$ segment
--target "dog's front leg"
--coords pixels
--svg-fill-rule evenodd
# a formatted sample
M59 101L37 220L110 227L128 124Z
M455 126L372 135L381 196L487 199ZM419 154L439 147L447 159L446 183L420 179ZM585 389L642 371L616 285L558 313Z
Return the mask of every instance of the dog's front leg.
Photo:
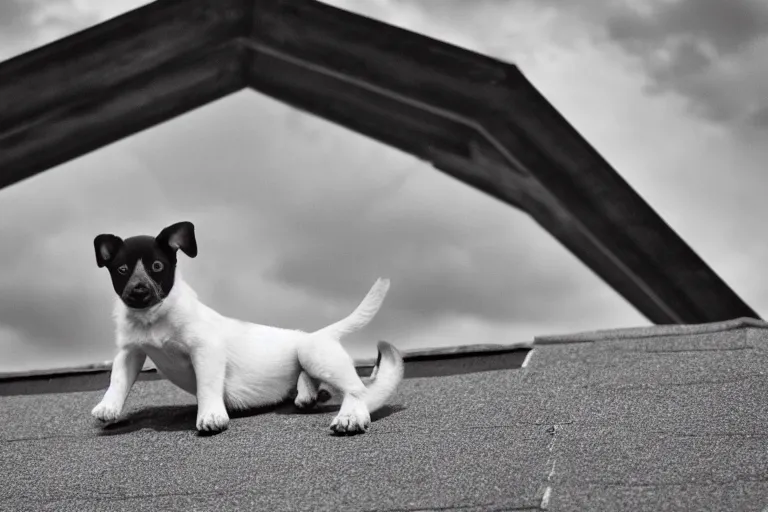
M127 397L146 359L146 354L138 348L123 348L118 353L113 362L109 386L102 400L90 413L100 421L109 422L115 421L120 415Z
M226 351L222 343L205 341L192 349L191 358L196 377L196 391L198 406L196 425L197 431L214 432L226 430L228 426L229 420L224 401L224 391L226 368Z

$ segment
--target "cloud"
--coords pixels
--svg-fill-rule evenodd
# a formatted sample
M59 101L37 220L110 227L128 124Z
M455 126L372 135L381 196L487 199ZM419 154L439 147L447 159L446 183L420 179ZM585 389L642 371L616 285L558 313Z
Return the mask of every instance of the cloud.
M570 13L577 8L572 5L582 2L561 3L553 0L450 0L435 2L425 2L417 0L379 0L367 2L352 0L321 0L325 3L360 14L455 45L515 63L533 57L540 45L535 44L539 39L566 44L584 32L573 24L553 24L551 20L567 15L576 20Z
M528 65L531 59L547 57L532 44L531 31L537 32L536 42L542 39L568 46L579 40L606 38L640 60L647 71L650 91L679 94L688 99L694 112L710 121L746 128L767 128L762 113L768 106L768 74L764 57L768 51L768 4L760 0L653 0L643 5L625 0L596 0L592 2L560 2L553 0L449 0L427 3L411 0L379 0L364 2L345 0L325 0L329 4L348 9L506 60ZM117 0L110 2L91 0L9 0L0 4L0 59L9 57L145 4L148 0Z
M355 2L351 0L326 0L326 2L518 64L525 71L542 59L550 58L553 46L567 47L596 44L616 45L639 61L644 66L647 91L658 94L676 94L686 99L693 113L708 121L740 129L768 128L761 113L768 107L768 68L765 57L768 53L768 3L761 0L653 0L643 3L626 0L597 0L590 2L561 2L554 0L493 0L422 2L415 0L380 0L376 2Z
M606 27L608 35L625 49L642 60L655 88L660 91L672 91L687 97L696 113L712 121L733 125L762 125L759 112L768 107L768 64L764 58L768 49L768 4L759 0L736 0L725 2L717 0L677 0L673 1L655 1L651 9L644 11L627 8L615 10L608 19Z
M114 349L110 313L113 296L107 273L95 266L92 239L103 231L125 237L137 234L155 234L166 225L186 218L196 223L200 253L196 259L180 258L181 269L205 302L225 314L262 323L313 330L350 313L379 275L393 279L391 294L372 326L346 344L356 357L371 357L375 340L388 338L402 347L521 341L546 325L548 331L581 325L609 310L615 313L604 322L644 322L634 310L527 217L399 152L251 92L242 92L4 190L0 210L0 238L15 247L4 253L6 268L0 275L0 324L23 336L41 366L62 360L68 350L87 361L110 359ZM28 364L23 352L4 361L3 365ZM52 348L48 358L39 356L44 346Z
M678 37L689 37L701 43L710 45L716 54L722 56L742 51L754 41L765 36L768 31L768 8L765 3L758 0L731 0L727 3L716 0L688 0L660 1L656 0L649 11L627 8L612 17L609 24L610 33L615 39L624 41L629 45L636 44L645 45L652 41L662 44Z
M178 208L215 208L225 196L231 209L248 220L249 231L231 242L256 253L233 256L239 264L244 256L253 258L253 269L260 269L261 279L343 303L336 312L342 314L359 300L375 278L382 274L393 278L392 308L397 308L399 317L409 316L421 321L459 314L514 323L522 319L539 320L549 315L538 294L548 298L556 288L578 294L594 294L595 278L527 217L405 155L319 119L297 113L272 100L247 92L220 104L213 120L186 124L182 130L160 127L133 149L148 168L164 169L157 174L158 186L178 202ZM519 269L543 264L541 251L559 250L566 263L553 256L550 267L522 274ZM167 166L167 153L183 155L187 165ZM192 171L196 179L180 193L172 191ZM203 142L207 137L215 145L215 167L209 166L213 150ZM290 124L290 137L275 129ZM222 126L213 138L208 126ZM199 119L208 118L208 112L191 114ZM519 232L519 237L499 234Z
M515 63L565 117L724 279L756 309L766 302L762 288L750 276L765 252L754 233L762 228L758 220L764 210L762 194L765 133L754 128L765 127L766 69L765 60L768 50L757 9L768 4L736 2L732 5L742 13L717 14L717 8L731 9L731 2L633 2L621 0L596 0L592 2L563 2L543 0L478 0L474 2L453 1L428 3L415 0L384 0L374 3L345 0L326 0L330 3ZM707 52L716 46L723 55L713 60L690 42L710 40ZM677 55L661 51L682 37ZM404 6L398 15L385 8L386 4Z
M110 312L114 298L106 271L95 266L92 241L98 233L155 234L164 226L186 218L196 223L200 253L196 259L181 258L182 271L206 303L225 314L258 322L311 330L351 312L378 275L392 278L392 293L371 326L346 344L355 356L371 357L375 339L389 339L404 348L518 341L540 334L647 323L635 310L527 216L462 184L407 155L251 92L242 92L1 191L0 252L4 266L0 274L0 347L4 369L109 359L114 352ZM627 62L631 44L607 44L608 22L625 11L620 3L599 11L552 2L478 0L478 4L453 1L426 8L424 2L336 2L343 7L365 8L375 17L516 63L552 101L685 238L704 250L704 256L737 277L748 264L732 266L736 253L708 240L730 240L738 231L729 219L698 199L712 182L724 203L757 204L756 185L737 197L733 183L711 170L727 165L744 170L755 166L748 158L731 160L734 142L687 119L676 101L662 94L649 100L639 88L643 76ZM139 4L125 1L115 12L99 10L103 2L78 0L77 9L101 19ZM690 57L684 69L707 69L713 64ZM672 139L655 128L662 125L677 136ZM604 90L596 91L593 75L598 74ZM498 29L488 31L489 18Z
M101 19L93 13L80 7L77 0L4 0L0 5L0 60L6 59L90 26Z
M764 105L766 106L761 106L755 109L749 117L749 122L754 126L760 128L768 128L768 105Z
M105 211L112 209L130 211L136 204L132 195L117 193L112 184L142 177L128 155L113 151L105 153L98 152L0 191L0 261L4 262L0 275L0 326L5 326L24 340L24 344L14 343L13 353L4 352L0 371L17 367L43 367L64 364L68 361L83 363L111 358L113 329L109 321L112 306L111 297L98 293L104 290L94 276L95 263L92 242L94 236L110 227L101 222ZM137 219L153 213L151 205L157 203L150 188L141 195L148 204L131 217ZM0 347L6 342L0 333Z
M200 255L194 260L181 257L182 270L204 301L227 315L280 326L315 329L350 312L380 274L394 280L391 294L372 326L347 344L355 355L370 357L375 339L388 339L403 347L520 341L537 334L647 323L627 303L525 215L482 194L397 151L251 92L241 92L0 192L0 298L0 351L4 337L15 354L0 359L7 369L34 361L44 366L77 359L84 363L113 356L111 313L113 295L106 272L95 265L91 240L99 233L152 234L177 220L191 219L197 227ZM625 12L619 3L599 12L523 0L509 4L486 0L473 9L456 1L427 9L419 1L398 5L384 1L357 3L385 20L517 63L553 103L620 171L708 262L752 287L754 261L741 254L750 222L739 223L724 213L732 204L760 206L756 155L721 133L687 117L679 102L669 94L648 98L639 87L648 69L635 70L626 55L643 56L628 43L608 38L608 20ZM706 73L713 64L690 55L682 69L689 74ZM761 43L755 39L731 47L740 55ZM720 210L701 198L717 191ZM93 2L80 1L77 9L96 13ZM744 77L742 68L732 74L736 83ZM733 168L739 180L718 171ZM499 29L487 30L490 18Z

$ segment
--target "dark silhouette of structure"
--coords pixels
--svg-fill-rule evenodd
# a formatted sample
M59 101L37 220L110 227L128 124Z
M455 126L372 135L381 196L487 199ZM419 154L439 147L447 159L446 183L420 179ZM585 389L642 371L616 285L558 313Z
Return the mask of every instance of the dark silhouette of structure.
M252 89L426 160L438 169L509 204L521 208L654 323L698 323L757 316L558 113L515 66L311 0L160 0L0 64L0 188L244 88Z

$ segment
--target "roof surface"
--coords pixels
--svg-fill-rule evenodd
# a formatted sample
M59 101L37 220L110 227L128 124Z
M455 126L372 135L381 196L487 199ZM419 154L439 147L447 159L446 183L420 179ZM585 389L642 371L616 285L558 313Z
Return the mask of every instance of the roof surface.
M129 400L127 421L103 431L88 416L103 391L19 394L0 396L0 413L5 427L0 434L0 457L9 468L0 487L0 510L348 510L352 511L437 510L759 510L768 505L768 453L765 449L768 385L765 375L768 334L765 322L742 320L730 323L704 326L657 327L539 339L522 369L520 352L461 355L452 359L424 359L407 363L407 379L364 436L334 438L329 431L332 407L313 414L297 414L290 405L234 418L228 432L205 438L194 434L195 399L162 380L138 382Z

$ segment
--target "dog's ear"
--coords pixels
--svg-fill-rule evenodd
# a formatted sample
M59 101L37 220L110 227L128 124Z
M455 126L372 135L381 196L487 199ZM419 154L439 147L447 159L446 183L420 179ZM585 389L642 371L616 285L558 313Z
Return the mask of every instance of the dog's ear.
M194 225L190 222L186 222L177 223L163 229L156 238L158 244L169 247L175 251L180 249L188 256L192 258L196 257L197 253L197 245L194 230Z
M103 267L109 263L113 259L120 248L123 244L123 240L121 238L111 234L101 234L94 238L94 245L97 263L99 268Z

